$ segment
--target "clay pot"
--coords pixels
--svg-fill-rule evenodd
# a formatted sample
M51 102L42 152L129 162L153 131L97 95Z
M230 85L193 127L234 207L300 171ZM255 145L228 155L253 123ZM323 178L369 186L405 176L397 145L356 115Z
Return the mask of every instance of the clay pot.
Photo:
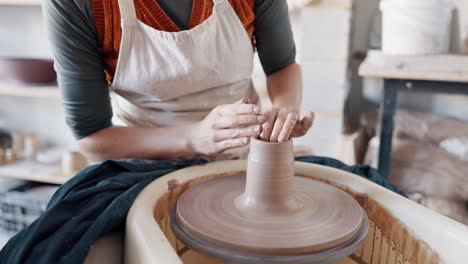
M293 144L292 140L280 143L276 142L266 142L252 137L247 167L247 172L245 192L240 197L236 199L236 206L243 211L250 211L251 213L268 214L282 214L301 208L301 201L297 198L294 186L294 159Z
M25 157L32 157L36 155L41 149L41 142L39 137L31 135L28 135L24 137L23 148L24 146L24 153L23 153Z
M68 175L72 175L75 174L88 165L88 162L85 156L79 152L75 151L72 151L65 153L62 159L62 172Z

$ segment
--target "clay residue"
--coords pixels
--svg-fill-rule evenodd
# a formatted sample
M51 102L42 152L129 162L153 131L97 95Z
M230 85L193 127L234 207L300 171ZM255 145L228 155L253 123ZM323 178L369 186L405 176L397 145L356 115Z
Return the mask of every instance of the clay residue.
M179 182L175 179L173 179L167 182L168 186L168 191L170 191L170 192L174 190L179 184Z
M361 206L362 207L366 206L369 199L368 195L367 194L357 193L356 192L355 196L353 196L354 198Z

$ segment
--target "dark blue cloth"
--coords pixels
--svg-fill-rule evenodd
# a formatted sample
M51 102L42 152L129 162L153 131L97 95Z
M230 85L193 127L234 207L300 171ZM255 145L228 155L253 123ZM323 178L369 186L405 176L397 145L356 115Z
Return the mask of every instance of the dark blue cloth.
M82 171L62 186L54 195L49 203L47 211L32 224L13 237L0 252L0 264L57 264L61 263L72 264L81 264L86 257L92 244L103 235L115 231L124 230L127 213L136 197L145 186L159 177L180 169L207 162L202 160L186 160L178 159L154 162L134 161L107 161L99 165L91 166ZM310 162L338 168L360 175L381 185L392 190L402 193L380 176L377 171L367 166L348 166L336 160L318 157L300 157L299 161Z

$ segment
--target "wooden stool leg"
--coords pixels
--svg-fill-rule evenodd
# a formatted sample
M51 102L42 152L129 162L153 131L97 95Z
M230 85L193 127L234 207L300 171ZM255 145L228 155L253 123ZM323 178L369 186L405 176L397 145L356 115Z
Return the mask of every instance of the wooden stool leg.
M388 179L390 171L391 160L392 142L394 126L394 116L396 108L397 98L397 88L393 81L385 80L384 83L384 90L382 99L381 103L380 116L380 143L378 165L378 169L382 176Z

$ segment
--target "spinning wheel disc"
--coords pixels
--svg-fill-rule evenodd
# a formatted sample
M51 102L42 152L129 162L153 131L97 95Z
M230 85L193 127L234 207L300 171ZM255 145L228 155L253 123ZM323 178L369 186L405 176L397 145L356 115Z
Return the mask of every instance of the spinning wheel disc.
M287 213L283 212L260 213L243 210L236 205L236 199L244 192L245 182L245 175L222 177L202 183L185 191L179 199L176 205L177 222L185 233L220 248L253 254L280 255L308 254L331 250L356 239L363 230L367 231L367 226L362 226L368 220L364 212L356 201L346 193L330 185L316 181L299 177L294 177L294 184L299 207Z
M245 263L323 263L351 254L363 240L368 230L368 219L361 207L351 196L333 186L309 179L294 176L294 161L292 141L282 142L264 142L252 137L246 175L239 175L220 177L197 185L184 192L180 197L172 212L171 226L178 239L191 248L204 253L230 261Z

